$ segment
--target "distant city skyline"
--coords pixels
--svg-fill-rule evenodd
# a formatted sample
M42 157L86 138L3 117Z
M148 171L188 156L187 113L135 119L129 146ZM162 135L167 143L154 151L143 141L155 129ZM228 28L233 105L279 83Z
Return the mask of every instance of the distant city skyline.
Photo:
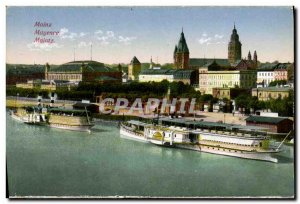
M242 45L242 58L247 57L249 49L253 57L253 51L257 50L258 60L262 62L272 62L276 60L283 62L294 62L294 38L293 11L291 7L7 7L7 14L6 36L7 50L7 63L24 64L43 64L47 62L51 64L61 64L74 60L74 49L75 51L75 60L91 60L91 43L92 45L92 59L98 61L109 64L116 63L129 63L134 55L142 62L150 62L151 55L154 63L172 63L174 47L178 42L182 28L184 32L190 53L190 58L227 58L228 52L228 43L235 23ZM44 37L53 39L54 43L34 43L36 37L44 38L43 33L35 33L36 30L58 32ZM49 27L43 27L35 26L36 22L47 23Z

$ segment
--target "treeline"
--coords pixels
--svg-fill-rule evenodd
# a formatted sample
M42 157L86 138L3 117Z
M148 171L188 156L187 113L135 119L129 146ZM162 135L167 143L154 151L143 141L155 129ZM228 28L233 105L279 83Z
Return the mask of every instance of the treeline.
M257 110L264 110L269 109L273 112L278 112L279 116L293 116L294 114L294 102L293 93L291 92L289 96L289 97L282 98L280 97L276 99L271 99L267 101L259 101L257 97L253 97L249 95L241 95L236 98L235 101L236 106L245 110L245 113L250 113L252 109L253 112Z
M161 82L145 82L141 83L137 82L133 82L128 84L103 84L95 83L81 82L78 86L71 89L70 91L66 90L56 90L55 92L60 100L80 100L85 99L90 101L95 102L97 96L104 95L102 96L113 98L121 97L126 98L130 101L138 97L143 99L154 98L162 98L166 96L170 87L170 98L181 97L191 98L195 98L200 99L201 97L205 100L206 96L201 96L200 91L195 91L193 87L182 82L171 82L171 83L165 80ZM36 97L41 94L44 98L48 98L51 91L38 89L27 89L12 87L7 87L6 92L6 96L15 96L18 94L22 97Z

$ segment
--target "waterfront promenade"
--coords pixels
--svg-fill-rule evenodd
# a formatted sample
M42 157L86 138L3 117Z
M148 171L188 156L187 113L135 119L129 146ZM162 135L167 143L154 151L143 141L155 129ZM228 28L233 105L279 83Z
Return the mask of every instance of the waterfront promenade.
M184 117L191 120L196 119L194 120L198 120L196 121L203 120L211 122L222 122L240 125L246 125L245 118L248 117L240 114L236 114L234 115L231 113L221 113L211 112L197 111L195 115L195 118L193 117ZM17 97L7 97L6 100L6 107L10 108L36 105L37 103L37 99L35 98ZM72 108L72 105L80 101L58 100L55 101L55 106L58 106L68 108ZM119 115L128 115L130 114L126 113L130 110L124 109L119 111ZM50 99L42 99L42 103L46 105L50 105ZM152 118L157 116L153 115L147 114L149 115L143 115L143 117ZM130 115L138 116L140 116L139 112L135 111Z

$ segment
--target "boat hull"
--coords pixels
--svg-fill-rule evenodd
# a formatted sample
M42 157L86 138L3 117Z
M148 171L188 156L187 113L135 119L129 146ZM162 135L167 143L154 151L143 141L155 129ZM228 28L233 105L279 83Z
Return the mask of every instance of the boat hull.
M42 122L30 122L27 117L21 117L13 113L11 113L11 116L13 119L26 124L31 125L47 126L53 128L61 129L66 130L76 131L85 132L90 132L92 127L94 126L94 124L88 125L74 125L58 124Z
M121 137L129 139L153 144L161 146L173 147L178 148L191 150L195 151L208 153L221 155L241 158L248 159L265 161L277 163L279 161L278 160L275 156L279 151L272 150L268 151L260 152L254 152L242 150L236 150L223 147L214 147L201 144L185 144L173 143L171 146L169 141L165 141L157 140L152 138L148 138L141 134L136 133L129 128L125 128L127 127L123 125L121 125L120 130L120 135Z
M11 117L15 120L21 122L23 122L24 124L25 120L23 118L13 113L11 113Z
M141 134L139 134L129 130L130 129L127 129L121 125L120 130L120 136L123 138L129 139L142 142L147 143L150 141Z
M66 130L76 131L85 132L90 132L92 127L94 126L92 125L85 125L79 126L81 125L76 126L72 126L61 124L50 124L52 123L48 124L49 127L54 128Z
M279 152L277 151L263 152L252 152L240 150L231 150L221 147L214 147L214 149L211 148L213 147L204 146L204 145L176 144L175 146L179 148L192 150L195 151L203 152L221 155L228 156L243 158L247 159L258 160L267 161L277 163L278 161L278 159L274 157L275 154Z

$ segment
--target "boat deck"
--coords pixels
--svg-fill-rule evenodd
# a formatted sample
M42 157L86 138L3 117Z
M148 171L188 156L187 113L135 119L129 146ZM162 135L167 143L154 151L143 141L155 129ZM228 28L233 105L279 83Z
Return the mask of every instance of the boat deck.
M211 141L207 141L201 140L200 143L200 145L214 146L215 147L225 148L237 150L248 151L265 152L269 152L273 150L268 149L268 150L258 147L249 146L243 145L239 145L223 143Z

